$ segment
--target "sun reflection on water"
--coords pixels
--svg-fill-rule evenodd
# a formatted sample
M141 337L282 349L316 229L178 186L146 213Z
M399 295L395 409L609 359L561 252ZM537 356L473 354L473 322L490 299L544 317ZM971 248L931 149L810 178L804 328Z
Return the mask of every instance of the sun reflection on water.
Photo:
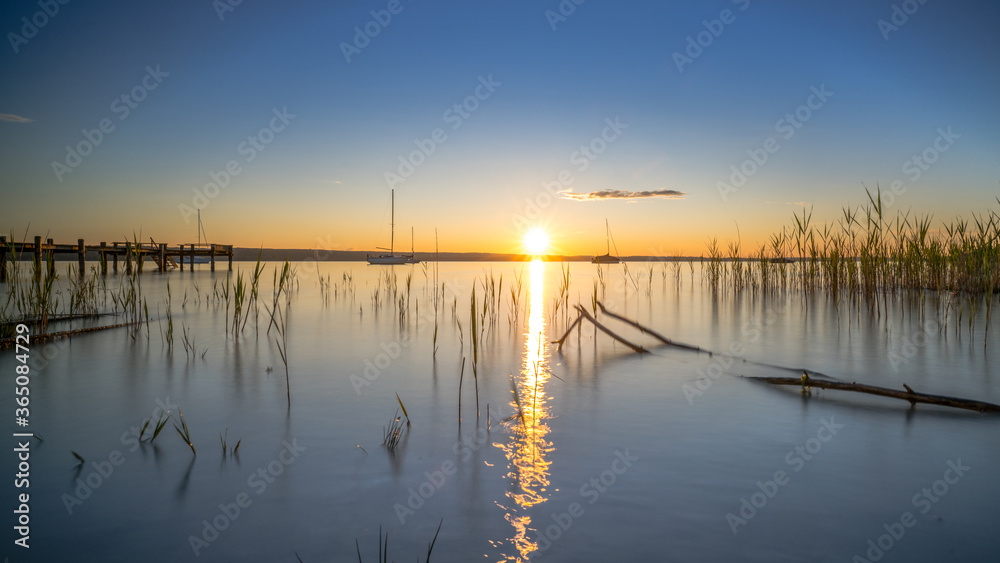
M506 517L514 528L511 540L518 552L507 556L507 561L526 561L531 553L537 550L538 545L530 535L532 518L525 512L531 507L547 501L549 497L549 477L550 461L545 458L555 447L546 437L550 429L546 422L549 417L545 385L549 378L545 344L546 334L546 321L544 311L544 287L545 263L537 260L530 263L530 272L528 324L525 340L524 359L520 371L514 379L517 395L512 398L510 405L516 413L519 407L524 417L512 420L512 435L507 443L498 444L504 451L508 460L508 479L510 488L507 492Z

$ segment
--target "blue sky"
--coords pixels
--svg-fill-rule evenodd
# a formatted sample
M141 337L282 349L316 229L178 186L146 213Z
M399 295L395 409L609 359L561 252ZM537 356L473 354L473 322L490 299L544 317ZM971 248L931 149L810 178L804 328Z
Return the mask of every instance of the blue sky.
M946 219L991 205L1000 193L1000 71L1000 5L987 1L712 2L561 2L575 10L552 27L547 11L560 12L560 2L403 0L387 25L369 24L390 2L243 2L219 17L210 0L183 3L69 2L15 52L10 39L41 9L38 1L7 1L0 10L0 68L4 77L0 95L1 227L66 240L117 240L138 231L164 241L189 243L195 231L180 206L200 207L212 240L246 246L371 249L387 242L390 172L438 128L447 136L396 188L398 228L415 227L417 247L431 248L436 227L445 250L515 252L525 224L546 225L558 251L584 254L601 249L606 216L623 253L702 253L707 238L741 235L747 245L787 223L798 202L815 204L817 220L834 219L842 206L865 201L864 185L906 183L894 206ZM551 195L546 189L567 169L575 192L677 190L683 197L576 201ZM772 136L780 146L738 190L721 198L719 184ZM52 166L106 118L115 128L60 181ZM814 86L833 93L789 139L775 132L776 122L806 103ZM958 136L914 182L902 171L905 161L924 152L948 126ZM168 73L124 119L111 108L115 99L141 85L149 66ZM249 163L239 147L283 109L294 116ZM673 58L727 9L730 22L679 72ZM569 159L617 118L626 128L582 169ZM481 78L499 83L454 130L445 112L475 94ZM217 196L198 203L195 194L233 159L241 170ZM341 50L367 24L379 33L347 62ZM893 6L918 9L885 38L877 22L891 19Z

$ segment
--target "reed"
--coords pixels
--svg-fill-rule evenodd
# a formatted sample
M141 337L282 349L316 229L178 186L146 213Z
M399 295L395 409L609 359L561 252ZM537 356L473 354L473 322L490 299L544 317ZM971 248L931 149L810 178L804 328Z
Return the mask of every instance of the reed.
M951 292L963 297L957 302L965 304L953 314L970 320L976 311L985 309L989 320L1000 283L1000 214L994 209L971 213L971 218L958 217L948 222L936 223L931 214L915 214L900 209L891 217L879 187L873 191L866 188L867 202L854 207L845 206L835 220L825 224L814 223L812 206L793 213L791 224L772 234L767 242L745 257L738 240L728 244L728 253L724 254L715 238L709 240L705 281L713 291L769 293L794 289L806 294L825 293L838 303L846 299L875 316L885 315L891 296L906 295L921 298L924 292ZM947 300L949 308L956 302Z
M163 417L163 413L161 412L158 418L158 420L154 427L153 433L150 439L149 438L149 443L153 443L167 423L168 419ZM140 434L140 440L143 433L142 431Z
M477 421L479 417L478 371L478 362L479 340L477 328L476 289L474 284L471 297L471 313L470 317L471 329L470 334L472 342L473 358L472 366L476 392Z
M523 276L523 264L521 269L514 274L514 282L510 287L510 304L511 309L508 315L508 318L511 328L517 323L520 311L520 301L523 291L523 286L522 282Z
M458 392L458 420L460 426L462 421L461 410L462 386L464 375L465 357L463 356L461 364L459 385Z
M79 275L73 275L73 266L67 267L67 278L70 284L70 300L69 315L94 316L98 314L99 294L97 282L98 276L95 268L91 269L90 276L85 271Z
M172 352L174 339L174 328L172 315L171 298L171 290L169 280L167 282L166 313L165 311L167 321L167 328L165 336L166 343L168 348L168 352Z
M379 531L378 550L379 548L378 563L389 563L388 548L388 532L386 532L383 540L383 533L381 525ZM443 524L443 519L442 519L431 541L429 542L426 557L423 563L430 563L430 558L437 539ZM360 549L360 545L356 537L356 550L359 563L364 563ZM420 563L419 555L416 563Z
M237 441L236 445L233 448L229 449L227 440L228 434L228 426L224 433L220 433L220 439L223 458L227 455L238 455L239 448L241 444L241 439Z
M181 427L178 427L176 422L174 423L174 427L178 434L190 448L193 454L197 456L196 451L192 441L190 431L183 416L182 412L178 410Z
M511 374L510 379L511 389L516 408L516 413L512 416L516 416L520 418L522 424L522 428L526 426L525 418L517 386L513 376Z
M434 320L434 326L432 342L432 358L436 358L436 355L438 348L439 320L438 313L435 307Z
M284 316L281 311L280 307L276 306L277 316L277 321L275 322L276 330L278 334L275 338L275 342L281 359L283 363L286 379L286 392L288 405L290 408L290 381L288 365L287 347L288 343L287 338L287 329Z
M569 308L568 303L569 295L569 291L571 284L571 276L568 263L560 265L560 279L553 305L553 317L557 316L561 307L566 317Z
M190 357L196 355L196 342L190 334L187 326L182 323L182 344L185 351L186 356Z
M407 426L410 426L410 420L406 409L397 392L396 394L397 400L399 404L404 416L406 419Z
M399 415L398 409L393 418L388 426L383 428L383 445L393 454L399 445L405 431L402 419Z
M15 325L21 322L34 324L36 332L44 332L51 317L58 316L59 301L54 289L57 278L54 268L44 268L48 274L43 277L41 265L35 269L33 275L29 276L21 272L21 255L15 251L13 236L9 236L7 246L7 251L12 260L8 266L7 300L0 312L0 338L13 338Z

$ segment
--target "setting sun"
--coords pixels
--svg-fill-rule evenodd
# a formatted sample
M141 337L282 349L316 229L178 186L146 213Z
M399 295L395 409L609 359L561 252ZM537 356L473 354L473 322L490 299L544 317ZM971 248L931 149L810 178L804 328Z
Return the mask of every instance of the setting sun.
M549 249L549 235L545 230L539 227L535 227L527 231L523 237L523 245L527 252L533 255L538 255L547 253Z

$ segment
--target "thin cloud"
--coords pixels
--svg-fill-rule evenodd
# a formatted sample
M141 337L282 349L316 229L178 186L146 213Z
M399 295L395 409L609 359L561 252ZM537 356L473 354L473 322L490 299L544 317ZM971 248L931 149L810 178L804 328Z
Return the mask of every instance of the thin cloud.
M0 114L0 121L4 121L18 123L26 123L33 122L33 119L20 116L12 114Z
M608 199L622 199L631 200L649 198L683 199L686 193L681 191L669 189L663 189L659 190L632 191L620 190L602 190L584 193L566 192L562 193L563 197L579 201L592 201Z

